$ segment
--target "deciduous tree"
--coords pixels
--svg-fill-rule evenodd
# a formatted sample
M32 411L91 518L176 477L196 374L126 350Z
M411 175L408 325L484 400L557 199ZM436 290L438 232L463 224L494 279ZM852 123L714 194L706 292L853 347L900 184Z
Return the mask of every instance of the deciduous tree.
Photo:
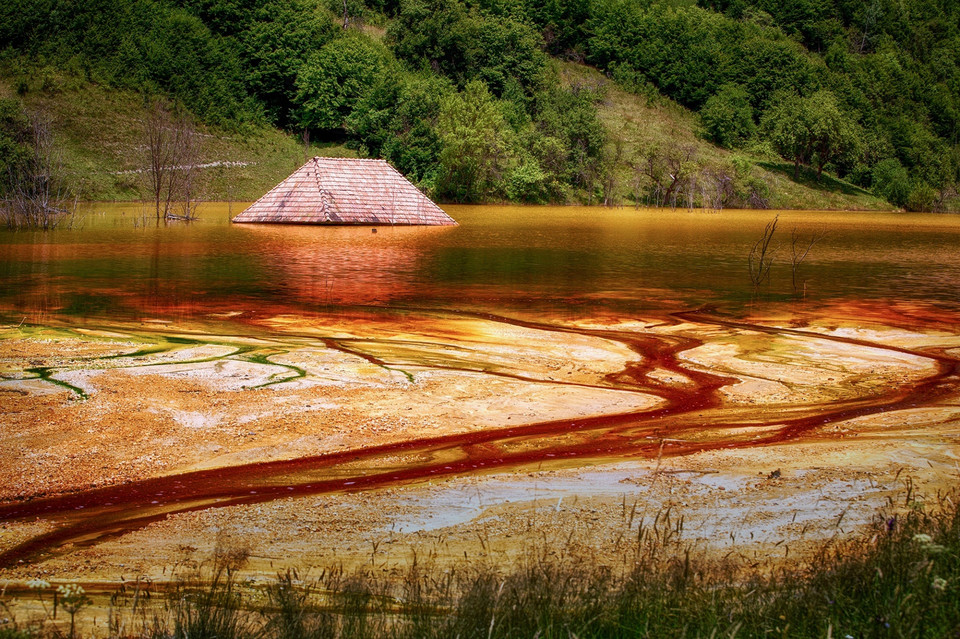
M376 83L379 77L391 64L390 54L384 46L368 38L348 35L329 42L316 52L302 68L296 82L299 124L304 127L314 129L342 129L356 104Z
M144 119L143 126L148 165L148 188L155 205L157 220L175 218L192 219L196 214L196 206L199 200L200 161L202 144L202 138L187 114L174 112L162 102L156 101ZM176 207L180 208L180 214L175 212Z
M469 82L463 92L450 95L442 102L437 129L444 144L440 159L440 174L437 187L439 195L461 202L483 201L500 194L504 174L511 156L510 131L500 105L481 81Z
M756 128L753 117L753 110L750 104L748 93L740 86L733 84L725 84L715 95L708 99L700 113L701 121L709 138L720 145L729 148L735 147L740 145L752 136Z

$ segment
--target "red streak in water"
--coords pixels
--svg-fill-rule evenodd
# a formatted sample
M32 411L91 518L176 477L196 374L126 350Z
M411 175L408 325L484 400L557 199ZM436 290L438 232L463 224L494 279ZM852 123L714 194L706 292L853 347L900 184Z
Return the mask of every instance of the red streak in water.
M501 429L428 438L290 460L266 462L186 473L60 496L0 505L0 522L41 518L57 522L57 527L1 554L0 567L31 560L66 543L90 544L140 528L173 514L226 506L265 502L280 498L365 490L439 477L462 475L494 469L510 469L566 459L591 460L631 457L675 456L718 448L763 446L792 440L827 423L923 405L957 391L960 364L955 358L839 337L742 323L686 312L676 318L763 333L797 335L907 353L937 361L937 373L912 385L899 386L878 397L862 398L744 421L721 408L718 389L737 380L683 366L678 355L702 343L687 337L556 327L492 316L483 318L530 328L588 335L624 343L642 358L605 379L605 387L653 394L664 400L657 408L584 418L555 420ZM672 371L692 381L688 385L670 386L647 376L654 370ZM770 426L763 436L737 437L737 429ZM696 438L719 429L733 433L720 437ZM328 345L356 353L331 340ZM388 364L368 355L367 360L382 365Z

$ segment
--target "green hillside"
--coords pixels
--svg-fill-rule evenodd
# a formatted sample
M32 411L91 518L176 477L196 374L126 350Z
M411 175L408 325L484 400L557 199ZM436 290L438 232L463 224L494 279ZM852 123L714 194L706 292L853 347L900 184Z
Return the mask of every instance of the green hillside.
M259 196L312 153L386 158L432 196L443 201L576 202L673 206L954 210L960 174L960 10L945 0L875 0L867 5L840 0L797 0L789 11L764 0L693 2L573 0L562 5L544 0L294 0L96 0L16 0L0 7L0 150L1 190L10 193L15 176L27 174L42 130L48 129L61 160L58 175L65 189L82 198L137 199L149 192L145 124L158 109L197 133L203 198L244 200Z

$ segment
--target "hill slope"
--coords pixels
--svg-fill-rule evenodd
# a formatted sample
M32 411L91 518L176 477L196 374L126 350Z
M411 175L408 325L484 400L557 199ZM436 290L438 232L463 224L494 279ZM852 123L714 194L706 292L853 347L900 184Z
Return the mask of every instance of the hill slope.
M263 0L108 0L67 6L62 0L22 0L0 7L0 91L0 148L5 149L2 193L27 169L44 119L48 119L67 164L66 186L82 197L131 198L143 194L144 122L160 110L178 127L201 133L203 176L208 197L248 198L258 194L315 151L386 158L433 197L443 201L590 202L719 207L875 208L890 205L941 210L955 207L959 176L960 10L939 0L901 0L911 9L894 20L881 0L873 14L843 0L799 1L791 12L765 0L640 0L572 0L559 4L536 0ZM551 59L547 54L584 61L600 71Z
M712 190L713 198L723 187L742 190L739 205L751 206L749 195L751 183L761 190L762 201L752 203L778 209L888 210L894 207L886 200L848 182L825 175L818 181L811 172L803 172L800 182L793 180L792 166L773 154L729 150L710 143L696 134L700 125L696 114L661 96L651 99L627 91L593 68L566 62L563 72L564 83L604 85L605 98L598 107L601 120L609 136L608 154L617 159L611 202L620 205L639 204L670 205L670 202L654 201L647 195L651 183L650 166L681 158L690 176L699 181L694 190ZM731 181L725 185L717 184L723 176Z
M700 172L724 168L734 172L734 159L747 164L749 176L769 184L768 206L772 208L872 210L890 209L889 203L845 182L828 178L819 184L810 179L808 184L793 182L786 165L715 146L696 136L697 115L665 98L653 100L623 90L593 68L565 62L561 76L565 85L589 84L603 87L604 98L598 106L599 117L609 138L607 153L616 156L618 143L622 146L616 168L610 204L628 205L646 200L637 190L638 168L647 164L650 156L659 150L693 148L693 160ZM141 94L53 76L46 81L58 88L45 91L28 91L21 99L26 108L47 114L63 154L63 170L71 190L84 200L133 200L146 198L148 191L147 167L143 123L148 114ZM205 188L201 197L211 200L251 201L261 196L311 155L357 157L357 151L341 144L312 142L307 150L300 138L264 124L239 132L226 132L215 127L206 127L202 157ZM15 95L8 79L0 79L0 98L14 99ZM641 184L649 179L640 174Z

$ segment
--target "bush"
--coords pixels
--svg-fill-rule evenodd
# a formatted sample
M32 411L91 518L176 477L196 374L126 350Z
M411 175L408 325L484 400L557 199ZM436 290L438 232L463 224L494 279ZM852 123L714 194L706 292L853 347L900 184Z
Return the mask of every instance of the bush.
M937 194L935 189L925 182L922 181L915 184L911 190L906 203L906 208L911 211L933 211L937 198Z
M367 94L357 102L348 121L348 130L360 140L369 154L385 159L414 182L424 186L435 183L442 143L436 128L441 105L446 96L454 92L452 84L443 78L428 74L410 74L385 72Z
M443 142L437 186L437 196L458 202L479 202L501 197L503 193L503 176L512 156L511 131L506 122L501 104L493 97L482 82L475 81L468 84L462 93L452 94L442 101L437 130Z
M906 170L897 159L889 158L878 162L872 169L872 184L874 191L896 206L903 207L907 204L911 189L910 181Z
M756 128L753 118L753 110L750 104L748 95L742 86L732 84L725 84L715 95L708 99L700 113L700 117L708 138L720 145L729 148L740 146L754 134Z
M375 85L380 77L391 65L391 55L384 46L368 38L357 36L347 36L332 41L321 48L304 64L296 81L297 120L301 126L313 129L343 129L355 106Z

